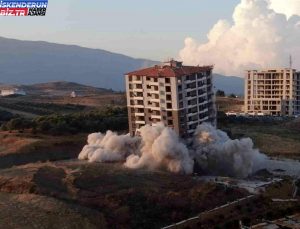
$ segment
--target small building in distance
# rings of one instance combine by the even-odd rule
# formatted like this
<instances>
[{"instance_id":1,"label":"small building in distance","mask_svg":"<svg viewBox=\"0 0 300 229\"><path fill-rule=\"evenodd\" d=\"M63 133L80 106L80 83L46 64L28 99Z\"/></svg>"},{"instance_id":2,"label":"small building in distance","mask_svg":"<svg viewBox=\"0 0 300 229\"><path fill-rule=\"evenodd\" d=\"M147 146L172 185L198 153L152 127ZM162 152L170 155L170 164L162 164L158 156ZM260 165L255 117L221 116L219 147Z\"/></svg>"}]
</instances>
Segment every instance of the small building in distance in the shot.
<instances>
[{"instance_id":1,"label":"small building in distance","mask_svg":"<svg viewBox=\"0 0 300 229\"><path fill-rule=\"evenodd\" d=\"M290 68L282 68L278 69L256 70L250 70L246 72L245 81L245 113L254 115L261 114L265 115L286 116L291 116L300 114L300 72L298 72L294 69Z\"/></svg>"},{"instance_id":2,"label":"small building in distance","mask_svg":"<svg viewBox=\"0 0 300 229\"><path fill-rule=\"evenodd\" d=\"M173 60L159 65L125 74L126 81L127 101L130 134L134 135L139 132L140 128L147 124L155 125L161 121L166 126L173 128L180 136L185 137L190 136L194 133L197 126L204 122L210 122L215 125L216 115L214 101L214 95L212 81L212 74L213 66L185 66L180 62Z\"/></svg>"},{"instance_id":3,"label":"small building in distance","mask_svg":"<svg viewBox=\"0 0 300 229\"><path fill-rule=\"evenodd\" d=\"M12 88L14 89L3 89L2 88L1 93L0 95L4 97L6 96L19 95L25 96L26 94L26 92L24 90L16 88Z\"/></svg>"},{"instance_id":4,"label":"small building in distance","mask_svg":"<svg viewBox=\"0 0 300 229\"><path fill-rule=\"evenodd\" d=\"M70 95L71 98L76 98L77 97L77 93L74 91L72 91Z\"/></svg>"}]
</instances>

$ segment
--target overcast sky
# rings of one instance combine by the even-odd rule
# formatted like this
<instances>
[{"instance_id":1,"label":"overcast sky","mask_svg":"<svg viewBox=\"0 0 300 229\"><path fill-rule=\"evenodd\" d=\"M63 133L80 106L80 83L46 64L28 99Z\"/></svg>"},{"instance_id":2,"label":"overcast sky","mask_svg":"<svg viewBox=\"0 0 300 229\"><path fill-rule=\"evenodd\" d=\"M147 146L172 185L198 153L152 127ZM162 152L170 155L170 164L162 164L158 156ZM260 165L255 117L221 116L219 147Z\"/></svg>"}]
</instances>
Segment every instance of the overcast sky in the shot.
<instances>
[{"instance_id":1,"label":"overcast sky","mask_svg":"<svg viewBox=\"0 0 300 229\"><path fill-rule=\"evenodd\" d=\"M200 41L206 41L206 35L213 25L220 19L224 19L231 20L234 7L238 4L239 0L49 0L49 5L46 17L0 17L1 29L1 36L12 38L28 40L39 40L69 44L75 44L87 47L98 48L103 49L136 57L140 57L161 60L177 56L180 49L184 48L184 39L189 36L197 38Z\"/></svg>"}]
</instances>

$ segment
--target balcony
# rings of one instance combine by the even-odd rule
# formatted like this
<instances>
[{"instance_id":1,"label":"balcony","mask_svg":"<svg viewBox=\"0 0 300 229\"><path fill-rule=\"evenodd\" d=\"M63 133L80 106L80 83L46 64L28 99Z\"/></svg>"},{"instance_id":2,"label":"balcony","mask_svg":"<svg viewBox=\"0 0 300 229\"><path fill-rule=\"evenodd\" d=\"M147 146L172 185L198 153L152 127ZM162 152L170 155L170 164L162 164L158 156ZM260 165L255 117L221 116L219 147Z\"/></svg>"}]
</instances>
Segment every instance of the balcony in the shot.
<instances>
[{"instance_id":1,"label":"balcony","mask_svg":"<svg viewBox=\"0 0 300 229\"><path fill-rule=\"evenodd\" d=\"M204 109L199 111L199 113L203 113L208 112L208 108L206 108Z\"/></svg>"},{"instance_id":2,"label":"balcony","mask_svg":"<svg viewBox=\"0 0 300 229\"><path fill-rule=\"evenodd\" d=\"M208 120L209 119L208 116L206 116L199 120L200 122L204 122Z\"/></svg>"},{"instance_id":3,"label":"balcony","mask_svg":"<svg viewBox=\"0 0 300 229\"><path fill-rule=\"evenodd\" d=\"M195 90L191 92L189 91L187 91L186 96L188 98L198 97L197 96L197 91Z\"/></svg>"},{"instance_id":4,"label":"balcony","mask_svg":"<svg viewBox=\"0 0 300 229\"><path fill-rule=\"evenodd\" d=\"M131 81L131 83L136 84L142 84L142 80L141 79L139 80L135 80Z\"/></svg>"},{"instance_id":5,"label":"balcony","mask_svg":"<svg viewBox=\"0 0 300 229\"><path fill-rule=\"evenodd\" d=\"M203 105L208 103L208 100L204 99L199 99L198 103L199 101L199 105Z\"/></svg>"},{"instance_id":6,"label":"balcony","mask_svg":"<svg viewBox=\"0 0 300 229\"><path fill-rule=\"evenodd\" d=\"M185 82L185 84L195 83L196 81L196 76L188 76L184 82Z\"/></svg>"},{"instance_id":7,"label":"balcony","mask_svg":"<svg viewBox=\"0 0 300 229\"><path fill-rule=\"evenodd\" d=\"M155 102L159 103L160 101L160 99L156 97L157 98L154 97L149 98L149 101L154 102Z\"/></svg>"},{"instance_id":8,"label":"balcony","mask_svg":"<svg viewBox=\"0 0 300 229\"><path fill-rule=\"evenodd\" d=\"M202 85L202 83L199 87L199 83L197 89L204 89L208 86L205 84Z\"/></svg>"},{"instance_id":9,"label":"balcony","mask_svg":"<svg viewBox=\"0 0 300 229\"><path fill-rule=\"evenodd\" d=\"M143 113L135 112L137 113L134 113L135 116L144 117L146 115Z\"/></svg>"},{"instance_id":10,"label":"balcony","mask_svg":"<svg viewBox=\"0 0 300 229\"><path fill-rule=\"evenodd\" d=\"M144 104L142 100L131 100L130 102L130 106L133 106L135 108L144 108Z\"/></svg>"},{"instance_id":11,"label":"balcony","mask_svg":"<svg viewBox=\"0 0 300 229\"><path fill-rule=\"evenodd\" d=\"M134 86L134 88L133 86L131 90L130 88L131 91L138 92L143 92L143 87L138 87Z\"/></svg>"},{"instance_id":12,"label":"balcony","mask_svg":"<svg viewBox=\"0 0 300 229\"><path fill-rule=\"evenodd\" d=\"M198 110L194 111L192 111L188 113L187 112L187 117L191 117L197 114L198 114Z\"/></svg>"},{"instance_id":13,"label":"balcony","mask_svg":"<svg viewBox=\"0 0 300 229\"><path fill-rule=\"evenodd\" d=\"M151 115L151 119L157 119L161 120L161 115Z\"/></svg>"},{"instance_id":14,"label":"balcony","mask_svg":"<svg viewBox=\"0 0 300 229\"><path fill-rule=\"evenodd\" d=\"M135 123L137 124L141 124L145 125L147 123L143 120L136 120Z\"/></svg>"},{"instance_id":15,"label":"balcony","mask_svg":"<svg viewBox=\"0 0 300 229\"><path fill-rule=\"evenodd\" d=\"M184 90L187 92L190 92L196 90L197 88L197 86L193 86L195 87L188 87Z\"/></svg>"},{"instance_id":16,"label":"balcony","mask_svg":"<svg viewBox=\"0 0 300 229\"><path fill-rule=\"evenodd\" d=\"M146 107L153 109L152 110L160 111L161 109L161 107L159 106L154 106L150 105Z\"/></svg>"},{"instance_id":17,"label":"balcony","mask_svg":"<svg viewBox=\"0 0 300 229\"><path fill-rule=\"evenodd\" d=\"M159 86L159 83L157 82L152 81L148 81L147 84L147 85L154 86Z\"/></svg>"},{"instance_id":18,"label":"balcony","mask_svg":"<svg viewBox=\"0 0 300 229\"><path fill-rule=\"evenodd\" d=\"M153 95L159 95L160 91L159 90L155 90L149 89L147 90L147 94L150 94L146 96L151 97Z\"/></svg>"},{"instance_id":19,"label":"balcony","mask_svg":"<svg viewBox=\"0 0 300 229\"><path fill-rule=\"evenodd\" d=\"M152 110L156 110L159 109L160 111L160 104L157 102L149 102L147 106L148 107L152 109Z\"/></svg>"}]
</instances>

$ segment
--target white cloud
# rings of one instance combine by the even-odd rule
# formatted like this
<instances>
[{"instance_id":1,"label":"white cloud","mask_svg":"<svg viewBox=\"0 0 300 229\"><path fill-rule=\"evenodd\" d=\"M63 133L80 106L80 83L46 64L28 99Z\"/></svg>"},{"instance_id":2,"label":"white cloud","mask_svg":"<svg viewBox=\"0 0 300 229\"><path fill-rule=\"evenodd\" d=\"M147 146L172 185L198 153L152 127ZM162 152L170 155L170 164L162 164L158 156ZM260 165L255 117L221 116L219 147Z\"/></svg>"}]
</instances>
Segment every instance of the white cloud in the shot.
<instances>
[{"instance_id":1,"label":"white cloud","mask_svg":"<svg viewBox=\"0 0 300 229\"><path fill-rule=\"evenodd\" d=\"M292 16L293 15L300 15L300 1L298 0L270 0L270 7L275 11L279 13L285 14L288 18Z\"/></svg>"},{"instance_id":2,"label":"white cloud","mask_svg":"<svg viewBox=\"0 0 300 229\"><path fill-rule=\"evenodd\" d=\"M295 60L293 67L300 67L300 59L298 42L300 39L300 17L294 16L289 18L284 15L274 11L272 8L279 0L272 0L272 4L267 0L242 0L236 7L233 14L233 23L225 20L221 20L216 23L207 35L208 41L205 43L199 43L194 39L189 37L185 39L185 46L180 52L179 57L187 64L215 64L215 72L222 73L228 75L243 75L244 70L255 68L280 67L284 67L288 66L289 55L292 54ZM299 0L291 1L289 2L298 2Z\"/></svg>"}]
</instances>

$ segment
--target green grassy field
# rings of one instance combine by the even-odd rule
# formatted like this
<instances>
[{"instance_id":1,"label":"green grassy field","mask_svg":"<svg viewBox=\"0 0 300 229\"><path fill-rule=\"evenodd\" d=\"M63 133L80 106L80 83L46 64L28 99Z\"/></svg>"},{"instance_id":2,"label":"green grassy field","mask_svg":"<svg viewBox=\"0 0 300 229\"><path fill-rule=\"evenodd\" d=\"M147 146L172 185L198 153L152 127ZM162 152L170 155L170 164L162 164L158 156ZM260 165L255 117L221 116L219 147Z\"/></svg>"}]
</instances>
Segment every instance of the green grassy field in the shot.
<instances>
[{"instance_id":1,"label":"green grassy field","mask_svg":"<svg viewBox=\"0 0 300 229\"><path fill-rule=\"evenodd\" d=\"M225 129L230 130L233 138L249 137L254 140L255 147L259 149L261 152L271 156L277 156L289 158L300 159L300 129L296 128L291 128L291 122L287 123L277 124L264 124L260 123L244 124L228 124Z\"/></svg>"}]
</instances>

